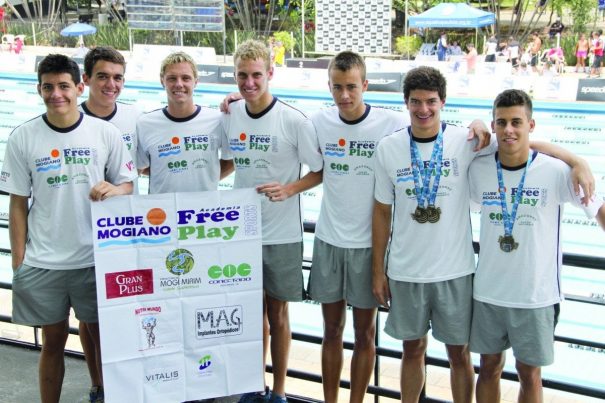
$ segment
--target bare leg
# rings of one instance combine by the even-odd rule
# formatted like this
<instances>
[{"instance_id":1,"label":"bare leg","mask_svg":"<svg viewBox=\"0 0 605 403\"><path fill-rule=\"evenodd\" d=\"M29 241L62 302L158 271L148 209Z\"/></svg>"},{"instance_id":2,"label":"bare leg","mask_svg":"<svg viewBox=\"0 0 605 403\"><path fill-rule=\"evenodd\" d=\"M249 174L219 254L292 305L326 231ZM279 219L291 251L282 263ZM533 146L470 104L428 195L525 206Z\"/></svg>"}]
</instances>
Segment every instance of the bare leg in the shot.
<instances>
[{"instance_id":1,"label":"bare leg","mask_svg":"<svg viewBox=\"0 0 605 403\"><path fill-rule=\"evenodd\" d=\"M403 357L401 367L401 377L400 381L401 387L402 402L407 403L417 403L419 399L425 380L425 354L427 346L427 336L420 339L403 341Z\"/></svg>"},{"instance_id":2,"label":"bare leg","mask_svg":"<svg viewBox=\"0 0 605 403\"><path fill-rule=\"evenodd\" d=\"M68 335L68 320L63 321L52 325L46 325L42 326L42 333L43 343L39 361L39 384L41 399L41 403L59 403L65 370L64 359L64 351L66 342Z\"/></svg>"},{"instance_id":3,"label":"bare leg","mask_svg":"<svg viewBox=\"0 0 605 403\"><path fill-rule=\"evenodd\" d=\"M89 330L84 322L79 322L79 334L86 362L89 372L92 386L102 386L102 378L100 361L96 359L100 357L100 347L97 349L91 337ZM97 334L98 332L98 325L97 327Z\"/></svg>"},{"instance_id":4,"label":"bare leg","mask_svg":"<svg viewBox=\"0 0 605 403\"><path fill-rule=\"evenodd\" d=\"M343 362L343 333L346 317L346 302L342 300L334 303L322 304L322 311L324 323L324 332L322 344L322 383L324 395L324 399L326 403L334 403L338 402L339 385Z\"/></svg>"},{"instance_id":5,"label":"bare leg","mask_svg":"<svg viewBox=\"0 0 605 403\"><path fill-rule=\"evenodd\" d=\"M476 387L476 397L477 403L499 403L501 395L500 384L500 380L505 362L505 357L504 353L499 353L495 354L481 354L481 358L480 369Z\"/></svg>"},{"instance_id":6,"label":"bare leg","mask_svg":"<svg viewBox=\"0 0 605 403\"><path fill-rule=\"evenodd\" d=\"M371 377L375 361L375 336L376 330L375 326L376 310L375 308L368 309L354 308L353 313L355 336L354 350L352 359L351 370L351 386L350 403L362 403Z\"/></svg>"},{"instance_id":7,"label":"bare leg","mask_svg":"<svg viewBox=\"0 0 605 403\"><path fill-rule=\"evenodd\" d=\"M517 360L516 363L516 367L520 383L520 388L518 400L519 403L543 403L543 394L541 374L541 368L525 364Z\"/></svg>"},{"instance_id":8,"label":"bare leg","mask_svg":"<svg viewBox=\"0 0 605 403\"><path fill-rule=\"evenodd\" d=\"M281 396L285 396L285 382L287 370L288 359L291 341L291 335L288 310L288 302L281 301L266 295L267 311L271 338L270 345L273 369L273 393Z\"/></svg>"},{"instance_id":9,"label":"bare leg","mask_svg":"<svg viewBox=\"0 0 605 403\"><path fill-rule=\"evenodd\" d=\"M474 373L468 345L446 345L450 367L450 380L452 389L453 399L455 403L471 403L473 397Z\"/></svg>"}]
</instances>

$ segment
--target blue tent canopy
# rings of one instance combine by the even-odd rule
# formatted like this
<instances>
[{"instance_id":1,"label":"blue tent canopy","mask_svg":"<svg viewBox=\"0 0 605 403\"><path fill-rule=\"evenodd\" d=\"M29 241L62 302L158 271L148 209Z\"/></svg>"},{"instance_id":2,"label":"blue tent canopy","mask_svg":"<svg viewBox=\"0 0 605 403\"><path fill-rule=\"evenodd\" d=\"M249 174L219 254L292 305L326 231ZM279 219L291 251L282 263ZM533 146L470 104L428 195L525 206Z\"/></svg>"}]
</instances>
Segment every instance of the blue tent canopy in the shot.
<instances>
[{"instance_id":1,"label":"blue tent canopy","mask_svg":"<svg viewBox=\"0 0 605 403\"><path fill-rule=\"evenodd\" d=\"M495 17L494 13L487 12L470 6L464 3L442 3L418 15L409 17L409 25L413 28L476 28L490 25L495 23Z\"/></svg>"}]
</instances>

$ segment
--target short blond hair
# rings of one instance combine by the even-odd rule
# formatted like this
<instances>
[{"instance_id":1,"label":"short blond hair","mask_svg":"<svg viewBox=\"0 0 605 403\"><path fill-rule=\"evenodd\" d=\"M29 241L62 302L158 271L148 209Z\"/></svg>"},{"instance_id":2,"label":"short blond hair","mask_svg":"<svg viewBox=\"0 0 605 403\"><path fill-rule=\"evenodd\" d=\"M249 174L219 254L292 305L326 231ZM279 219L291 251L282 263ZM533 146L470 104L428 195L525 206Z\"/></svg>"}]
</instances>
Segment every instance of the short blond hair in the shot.
<instances>
[{"instance_id":1,"label":"short blond hair","mask_svg":"<svg viewBox=\"0 0 605 403\"><path fill-rule=\"evenodd\" d=\"M191 66L193 73L195 79L197 80L198 76L197 66L194 60L190 55L186 53L181 51L177 51L170 54L164 58L161 64L160 76L163 78L166 70L169 66L180 63L187 63Z\"/></svg>"},{"instance_id":2,"label":"short blond hair","mask_svg":"<svg viewBox=\"0 0 605 403\"><path fill-rule=\"evenodd\" d=\"M270 69L271 65L270 51L268 47L262 42L258 40L247 40L238 47L234 56L234 63L237 68L237 63L241 60L256 60L260 59L264 61L267 71Z\"/></svg>"}]
</instances>

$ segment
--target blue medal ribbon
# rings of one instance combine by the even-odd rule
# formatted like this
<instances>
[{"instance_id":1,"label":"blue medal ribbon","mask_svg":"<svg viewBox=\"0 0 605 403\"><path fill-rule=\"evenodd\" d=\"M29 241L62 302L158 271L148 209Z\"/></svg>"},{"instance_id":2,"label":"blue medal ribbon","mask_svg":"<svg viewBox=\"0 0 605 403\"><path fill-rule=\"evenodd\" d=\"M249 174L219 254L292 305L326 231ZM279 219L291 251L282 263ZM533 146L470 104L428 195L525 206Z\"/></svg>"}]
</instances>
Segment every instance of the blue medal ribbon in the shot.
<instances>
[{"instance_id":1,"label":"blue medal ribbon","mask_svg":"<svg viewBox=\"0 0 605 403\"><path fill-rule=\"evenodd\" d=\"M506 199L505 188L503 179L502 166L497 154L496 155L497 172L499 191L505 236L512 236L512 232L519 204L522 196L527 170L532 160L531 152L527 160L521 179L517 188L518 197L515 197L512 203L512 210L509 215Z\"/></svg>"},{"instance_id":2,"label":"blue medal ribbon","mask_svg":"<svg viewBox=\"0 0 605 403\"><path fill-rule=\"evenodd\" d=\"M434 144L428 169L420 169L424 164L418 147L412 136L411 127L408 127L410 142L411 160L412 170L418 207L425 208L425 203L428 199L428 206L434 206L441 176L441 169L443 154L443 127L440 125L438 134ZM432 188L430 186L431 172L435 169L435 176ZM422 178L422 184L420 183Z\"/></svg>"}]
</instances>

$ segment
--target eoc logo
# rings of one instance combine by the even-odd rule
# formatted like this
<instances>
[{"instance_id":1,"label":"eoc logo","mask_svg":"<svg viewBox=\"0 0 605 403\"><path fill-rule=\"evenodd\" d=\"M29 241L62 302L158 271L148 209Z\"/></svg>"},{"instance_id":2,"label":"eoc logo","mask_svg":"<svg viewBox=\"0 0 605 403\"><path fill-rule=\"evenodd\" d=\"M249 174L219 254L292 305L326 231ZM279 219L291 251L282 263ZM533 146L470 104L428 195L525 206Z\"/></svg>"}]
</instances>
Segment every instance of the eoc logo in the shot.
<instances>
[{"instance_id":1,"label":"eoc logo","mask_svg":"<svg viewBox=\"0 0 605 403\"><path fill-rule=\"evenodd\" d=\"M251 281L251 273L252 269L249 263L242 263L237 266L233 264L228 264L224 266L216 265L211 266L208 270L209 284L218 285L234 285L241 282L247 282Z\"/></svg>"},{"instance_id":2,"label":"eoc logo","mask_svg":"<svg viewBox=\"0 0 605 403\"><path fill-rule=\"evenodd\" d=\"M46 172L52 170L60 170L61 166L60 151L57 149L52 149L48 156L44 156L36 159L34 161L36 168L36 172Z\"/></svg>"},{"instance_id":3,"label":"eoc logo","mask_svg":"<svg viewBox=\"0 0 605 403\"><path fill-rule=\"evenodd\" d=\"M99 248L120 245L127 245L139 243L155 244L164 243L170 241L171 226L163 225L166 220L166 212L160 208L151 208L144 217L141 215L135 216L102 217L96 220L97 230L96 235L98 241L105 240L98 244Z\"/></svg>"},{"instance_id":4,"label":"eoc logo","mask_svg":"<svg viewBox=\"0 0 605 403\"><path fill-rule=\"evenodd\" d=\"M192 269L195 262L193 256L191 252L185 249L174 249L166 258L166 267L169 272L174 275L180 276L189 273Z\"/></svg>"},{"instance_id":5,"label":"eoc logo","mask_svg":"<svg viewBox=\"0 0 605 403\"><path fill-rule=\"evenodd\" d=\"M180 138L175 136L171 138L170 143L166 143L158 146L157 150L159 158L162 158L180 154L181 153Z\"/></svg>"},{"instance_id":6,"label":"eoc logo","mask_svg":"<svg viewBox=\"0 0 605 403\"><path fill-rule=\"evenodd\" d=\"M219 307L200 309L196 311L196 337L200 339L230 336L242 334L243 326L243 312L241 304L234 306Z\"/></svg>"},{"instance_id":7,"label":"eoc logo","mask_svg":"<svg viewBox=\"0 0 605 403\"><path fill-rule=\"evenodd\" d=\"M109 273L105 273L106 297L107 299L111 299L148 294L153 294L154 290L153 285L153 269L139 269L129 271Z\"/></svg>"}]
</instances>

